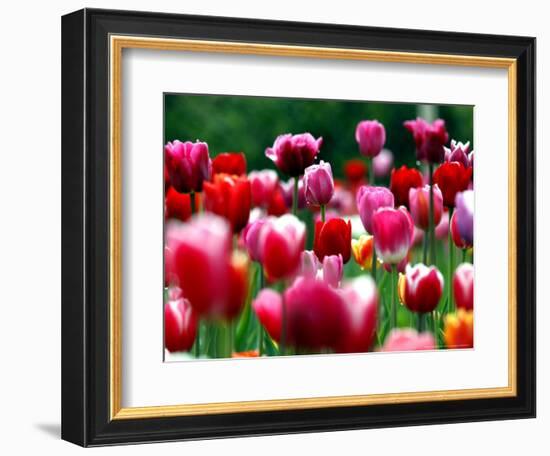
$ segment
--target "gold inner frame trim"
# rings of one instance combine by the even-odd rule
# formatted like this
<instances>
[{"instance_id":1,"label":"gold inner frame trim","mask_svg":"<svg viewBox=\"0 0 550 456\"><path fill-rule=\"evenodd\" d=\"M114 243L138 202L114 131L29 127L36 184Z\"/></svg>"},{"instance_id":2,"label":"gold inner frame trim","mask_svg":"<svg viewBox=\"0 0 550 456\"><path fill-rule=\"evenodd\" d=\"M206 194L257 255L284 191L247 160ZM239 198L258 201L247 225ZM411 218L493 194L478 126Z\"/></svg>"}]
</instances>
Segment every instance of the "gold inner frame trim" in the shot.
<instances>
[{"instance_id":1,"label":"gold inner frame trim","mask_svg":"<svg viewBox=\"0 0 550 456\"><path fill-rule=\"evenodd\" d=\"M516 73L517 63L516 59L477 56L379 51L357 49L299 46L160 38L111 35L110 41L110 273L110 419L133 419L248 412L404 403L509 397L517 395L517 346L516 321L517 317L516 262L516 180L517 80ZM121 337L122 319L122 209L121 205L122 177L121 113L122 81L121 75L122 51L129 48L168 51L183 51L347 60L461 66L508 69L508 75L508 300L508 385L504 387L417 392L287 399L139 407L122 407L122 341Z\"/></svg>"}]
</instances>

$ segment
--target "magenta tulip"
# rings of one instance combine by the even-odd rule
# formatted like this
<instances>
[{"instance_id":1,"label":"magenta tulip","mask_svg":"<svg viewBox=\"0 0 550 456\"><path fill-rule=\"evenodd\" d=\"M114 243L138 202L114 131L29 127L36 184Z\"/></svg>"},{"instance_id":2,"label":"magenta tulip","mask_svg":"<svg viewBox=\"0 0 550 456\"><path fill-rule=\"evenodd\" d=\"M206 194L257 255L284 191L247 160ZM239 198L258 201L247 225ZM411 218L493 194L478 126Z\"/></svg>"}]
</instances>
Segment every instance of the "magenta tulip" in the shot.
<instances>
[{"instance_id":1,"label":"magenta tulip","mask_svg":"<svg viewBox=\"0 0 550 456\"><path fill-rule=\"evenodd\" d=\"M305 169L304 180L304 186L306 201L310 204L316 206L323 206L329 203L334 193L334 182L330 163L322 161L318 164L312 165Z\"/></svg>"},{"instance_id":2,"label":"magenta tulip","mask_svg":"<svg viewBox=\"0 0 550 456\"><path fill-rule=\"evenodd\" d=\"M405 121L404 126L412 133L416 146L417 159L434 163L439 163L443 162L445 155L444 145L448 140L448 134L445 127L445 122L441 119L437 119L431 124L421 118L414 120Z\"/></svg>"},{"instance_id":3,"label":"magenta tulip","mask_svg":"<svg viewBox=\"0 0 550 456\"><path fill-rule=\"evenodd\" d=\"M437 306L442 296L444 285L443 277L439 270L434 266L429 267L421 263L414 266L407 265L405 273L405 287L402 293L404 299L404 303L408 309L414 312L423 313L432 312Z\"/></svg>"},{"instance_id":4,"label":"magenta tulip","mask_svg":"<svg viewBox=\"0 0 550 456\"><path fill-rule=\"evenodd\" d=\"M370 276L360 276L345 285L341 293L346 311L348 315L347 322L348 326L337 345L336 350L339 352L351 353L356 352L365 352L369 350L372 344L375 333L377 320L378 294L376 286L374 282Z\"/></svg>"},{"instance_id":5,"label":"magenta tulip","mask_svg":"<svg viewBox=\"0 0 550 456\"><path fill-rule=\"evenodd\" d=\"M397 264L406 257L412 242L414 227L406 210L402 209L395 209L387 207L382 207L375 212L372 217L372 232L374 239L376 251L378 255L384 263Z\"/></svg>"},{"instance_id":6,"label":"magenta tulip","mask_svg":"<svg viewBox=\"0 0 550 456\"><path fill-rule=\"evenodd\" d=\"M434 338L432 334L427 332L419 333L412 329L393 329L387 337L385 342L380 351L388 352L399 351L432 350L436 348Z\"/></svg>"},{"instance_id":7,"label":"magenta tulip","mask_svg":"<svg viewBox=\"0 0 550 456\"><path fill-rule=\"evenodd\" d=\"M363 156L372 158L376 156L381 152L386 140L386 135L384 126L376 120L365 120L358 123L356 128L355 137L358 144L360 152Z\"/></svg>"},{"instance_id":8,"label":"magenta tulip","mask_svg":"<svg viewBox=\"0 0 550 456\"><path fill-rule=\"evenodd\" d=\"M267 277L271 280L279 280L285 278L291 277L297 272L300 265L301 253L305 246L305 241L306 229L305 224L292 214L286 214L278 218L269 217L260 232L258 244L259 254Z\"/></svg>"},{"instance_id":9,"label":"magenta tulip","mask_svg":"<svg viewBox=\"0 0 550 456\"><path fill-rule=\"evenodd\" d=\"M385 177L389 175L393 167L394 159L393 153L387 149L382 149L378 155L373 158L372 163L374 174L377 177Z\"/></svg>"},{"instance_id":10,"label":"magenta tulip","mask_svg":"<svg viewBox=\"0 0 550 456\"><path fill-rule=\"evenodd\" d=\"M473 190L466 190L466 191L458 193L455 198L456 211L453 217L456 216L456 223L460 237L464 240L467 245L473 245L474 237L473 227L474 221L474 194Z\"/></svg>"},{"instance_id":11,"label":"magenta tulip","mask_svg":"<svg viewBox=\"0 0 550 456\"><path fill-rule=\"evenodd\" d=\"M388 189L384 187L362 186L358 189L356 196L356 202L359 214L364 227L368 233L373 234L372 219L374 212L380 208L385 207L389 207L393 208L394 204L394 197L392 192Z\"/></svg>"},{"instance_id":12,"label":"magenta tulip","mask_svg":"<svg viewBox=\"0 0 550 456\"><path fill-rule=\"evenodd\" d=\"M243 232L243 240L250 257L254 261L261 262L261 253L259 247L259 236L262 228L265 223L265 218L259 218L246 226Z\"/></svg>"},{"instance_id":13,"label":"magenta tulip","mask_svg":"<svg viewBox=\"0 0 550 456\"><path fill-rule=\"evenodd\" d=\"M186 351L190 350L194 343L196 335L197 323L197 318L188 300L180 297L167 301L164 307L164 335L165 347L169 352Z\"/></svg>"},{"instance_id":14,"label":"magenta tulip","mask_svg":"<svg viewBox=\"0 0 550 456\"><path fill-rule=\"evenodd\" d=\"M253 171L248 174L248 179L251 185L252 205L258 207L267 207L271 201L274 193L278 186L279 179L277 174L274 170L266 169L265 170Z\"/></svg>"},{"instance_id":15,"label":"magenta tulip","mask_svg":"<svg viewBox=\"0 0 550 456\"><path fill-rule=\"evenodd\" d=\"M281 171L286 174L293 177L298 177L304 173L304 169L313 164L314 160L317 155L322 144L322 138L315 139L310 133L294 134L284 134L277 137L273 146L266 149L265 154L268 158L272 160Z\"/></svg>"},{"instance_id":16,"label":"magenta tulip","mask_svg":"<svg viewBox=\"0 0 550 456\"><path fill-rule=\"evenodd\" d=\"M180 193L201 192L203 182L210 179L212 172L212 162L209 156L208 145L203 142L182 142L176 140L165 145L165 163L166 167L172 187Z\"/></svg>"},{"instance_id":17,"label":"magenta tulip","mask_svg":"<svg viewBox=\"0 0 550 456\"><path fill-rule=\"evenodd\" d=\"M430 186L428 185L421 188L411 188L409 191L409 203L410 213L414 222L415 226L424 230L428 230L429 224L430 190ZM441 220L443 209L443 196L438 186L434 184L433 191L434 209L433 216L433 220L434 226L437 226Z\"/></svg>"},{"instance_id":18,"label":"magenta tulip","mask_svg":"<svg viewBox=\"0 0 550 456\"><path fill-rule=\"evenodd\" d=\"M278 292L267 288L260 291L256 298L252 303L252 307L260 322L265 328L271 338L278 342L280 341L282 320L282 297Z\"/></svg>"},{"instance_id":19,"label":"magenta tulip","mask_svg":"<svg viewBox=\"0 0 550 456\"><path fill-rule=\"evenodd\" d=\"M456 269L453 276L453 292L457 308L467 310L472 310L474 305L474 266L469 263L461 263Z\"/></svg>"}]
</instances>

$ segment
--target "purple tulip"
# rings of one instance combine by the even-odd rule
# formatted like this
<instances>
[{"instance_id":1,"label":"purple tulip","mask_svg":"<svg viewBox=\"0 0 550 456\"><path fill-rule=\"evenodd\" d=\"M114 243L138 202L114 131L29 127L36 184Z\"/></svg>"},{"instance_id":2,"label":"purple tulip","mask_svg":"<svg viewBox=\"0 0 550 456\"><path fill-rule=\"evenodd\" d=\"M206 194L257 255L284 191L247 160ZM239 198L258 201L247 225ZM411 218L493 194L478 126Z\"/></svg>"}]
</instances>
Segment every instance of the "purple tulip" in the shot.
<instances>
[{"instance_id":1,"label":"purple tulip","mask_svg":"<svg viewBox=\"0 0 550 456\"><path fill-rule=\"evenodd\" d=\"M290 178L287 182L280 182L280 187L283 198L287 207L291 208L293 204L293 196L294 182L294 178ZM306 201L304 185L303 178L300 178L298 184L298 209L303 209L306 205Z\"/></svg>"},{"instance_id":2,"label":"purple tulip","mask_svg":"<svg viewBox=\"0 0 550 456\"><path fill-rule=\"evenodd\" d=\"M208 181L212 173L212 162L209 156L208 145L203 142L183 142L176 140L165 145L165 164L169 177L170 183L174 189L180 193L201 192L203 181Z\"/></svg>"},{"instance_id":3,"label":"purple tulip","mask_svg":"<svg viewBox=\"0 0 550 456\"><path fill-rule=\"evenodd\" d=\"M469 245L473 245L473 227L474 205L474 194L473 190L467 190L463 192L457 193L455 200L456 210L455 212L459 235Z\"/></svg>"},{"instance_id":4,"label":"purple tulip","mask_svg":"<svg viewBox=\"0 0 550 456\"><path fill-rule=\"evenodd\" d=\"M322 161L318 164L312 165L305 169L304 180L304 188L306 200L309 204L316 206L323 206L329 203L334 193L334 182L330 163Z\"/></svg>"},{"instance_id":5,"label":"purple tulip","mask_svg":"<svg viewBox=\"0 0 550 456\"><path fill-rule=\"evenodd\" d=\"M309 133L296 134L298 135L287 134L281 135L276 138L273 147L266 148L265 156L271 159L282 172L290 176L295 177L302 175L307 167L313 164L314 160L317 155L322 144L322 137L316 139Z\"/></svg>"},{"instance_id":6,"label":"purple tulip","mask_svg":"<svg viewBox=\"0 0 550 456\"><path fill-rule=\"evenodd\" d=\"M384 177L388 176L393 166L394 160L393 154L390 150L386 149L382 149L381 151L372 161L373 170L376 177Z\"/></svg>"},{"instance_id":7,"label":"purple tulip","mask_svg":"<svg viewBox=\"0 0 550 456\"><path fill-rule=\"evenodd\" d=\"M333 255L325 256L323 260L322 266L323 278L324 282L333 287L336 288L338 287L342 279L343 275L343 261L342 257L339 253L338 255Z\"/></svg>"},{"instance_id":8,"label":"purple tulip","mask_svg":"<svg viewBox=\"0 0 550 456\"><path fill-rule=\"evenodd\" d=\"M384 126L376 120L366 120L359 122L356 128L355 137L359 147L360 153L364 156L372 158L376 156L381 152L386 140L386 135Z\"/></svg>"},{"instance_id":9,"label":"purple tulip","mask_svg":"<svg viewBox=\"0 0 550 456\"><path fill-rule=\"evenodd\" d=\"M372 234L372 216L376 210L382 207L394 207L394 197L392 192L385 187L361 186L357 192L356 197L356 201L359 214L364 227L368 233Z\"/></svg>"}]
</instances>

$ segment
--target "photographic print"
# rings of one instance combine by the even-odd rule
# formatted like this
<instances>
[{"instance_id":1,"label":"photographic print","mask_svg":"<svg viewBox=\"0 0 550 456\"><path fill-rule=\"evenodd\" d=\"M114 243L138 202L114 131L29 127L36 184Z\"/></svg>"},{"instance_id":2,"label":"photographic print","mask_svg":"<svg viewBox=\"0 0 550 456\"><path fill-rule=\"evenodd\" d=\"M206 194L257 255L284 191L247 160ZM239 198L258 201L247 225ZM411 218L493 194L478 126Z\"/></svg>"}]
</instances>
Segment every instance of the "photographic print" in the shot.
<instances>
[{"instance_id":1,"label":"photographic print","mask_svg":"<svg viewBox=\"0 0 550 456\"><path fill-rule=\"evenodd\" d=\"M164 337L165 361L206 359L474 348L473 337L473 223L474 201L473 178L473 106L437 105L213 95L164 94L164 184L165 212Z\"/></svg>"}]
</instances>

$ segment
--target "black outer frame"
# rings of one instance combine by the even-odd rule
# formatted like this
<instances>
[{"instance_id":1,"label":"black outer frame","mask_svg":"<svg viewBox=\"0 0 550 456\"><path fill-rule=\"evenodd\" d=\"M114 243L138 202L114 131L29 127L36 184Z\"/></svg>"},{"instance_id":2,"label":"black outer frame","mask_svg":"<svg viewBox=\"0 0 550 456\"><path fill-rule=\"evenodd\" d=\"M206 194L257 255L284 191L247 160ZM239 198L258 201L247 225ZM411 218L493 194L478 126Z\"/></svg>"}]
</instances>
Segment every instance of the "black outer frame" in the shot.
<instances>
[{"instance_id":1,"label":"black outer frame","mask_svg":"<svg viewBox=\"0 0 550 456\"><path fill-rule=\"evenodd\" d=\"M535 181L535 38L304 23L137 12L85 9L62 17L62 439L84 446L90 446L158 441L355 429L535 417L535 270L536 266ZM506 398L361 406L146 419L109 420L109 57L108 38L109 34L119 34L196 39L414 52L517 58L517 299L517 397Z\"/></svg>"}]
</instances>

